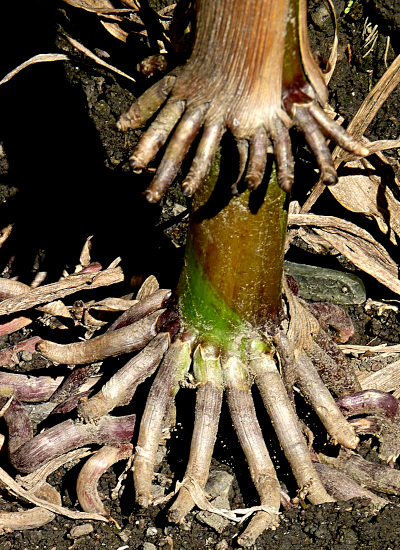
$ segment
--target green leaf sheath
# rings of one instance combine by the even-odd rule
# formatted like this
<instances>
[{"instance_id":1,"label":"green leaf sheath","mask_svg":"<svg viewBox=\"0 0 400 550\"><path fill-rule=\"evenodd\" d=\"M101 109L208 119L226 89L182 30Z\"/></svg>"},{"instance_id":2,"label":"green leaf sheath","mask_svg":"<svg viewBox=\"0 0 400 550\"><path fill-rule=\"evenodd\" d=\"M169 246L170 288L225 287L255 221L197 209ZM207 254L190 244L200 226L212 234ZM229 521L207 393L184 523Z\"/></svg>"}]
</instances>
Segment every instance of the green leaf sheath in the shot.
<instances>
[{"instance_id":1,"label":"green leaf sheath","mask_svg":"<svg viewBox=\"0 0 400 550\"><path fill-rule=\"evenodd\" d=\"M204 337L216 341L226 350L236 335L245 333L249 326L258 328L278 318L281 306L281 287L287 215L285 208L286 194L278 187L274 168L257 191L248 191L231 197L229 185L222 181L219 172L219 158L215 159L210 176L195 196L193 201L185 259L179 286L180 307L186 326L202 333Z\"/></svg>"}]
</instances>

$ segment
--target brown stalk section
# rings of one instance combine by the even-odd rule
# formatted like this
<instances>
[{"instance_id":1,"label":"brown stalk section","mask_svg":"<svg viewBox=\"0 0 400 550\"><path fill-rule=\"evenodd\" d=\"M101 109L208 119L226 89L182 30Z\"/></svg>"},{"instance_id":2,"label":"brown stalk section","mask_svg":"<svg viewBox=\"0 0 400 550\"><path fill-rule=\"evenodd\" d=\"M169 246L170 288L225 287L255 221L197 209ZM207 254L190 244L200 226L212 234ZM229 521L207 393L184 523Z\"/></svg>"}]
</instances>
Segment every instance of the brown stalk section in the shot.
<instances>
[{"instance_id":1,"label":"brown stalk section","mask_svg":"<svg viewBox=\"0 0 400 550\"><path fill-rule=\"evenodd\" d=\"M185 264L181 277L181 292L182 304L189 303L193 296L194 309L199 307L193 282L201 287L209 285L220 301L244 321L248 321L254 326L259 326L267 320L278 319L281 307L281 281L286 230L286 213L284 209L285 195L278 186L273 172L266 188L253 202L249 191L232 197L225 206L219 207L218 202L224 199L223 181L218 181L215 174L209 177L194 197L190 225L190 230L185 259ZM193 271L197 262L201 267L197 275ZM218 314L223 318L223 314L219 309ZM203 281L194 281L197 277Z\"/></svg>"},{"instance_id":2,"label":"brown stalk section","mask_svg":"<svg viewBox=\"0 0 400 550\"><path fill-rule=\"evenodd\" d=\"M227 102L232 103L232 112L241 113L241 121L227 120L227 126L245 126L244 131L249 128L255 128L272 117L281 106L282 66L289 1L241 0L221 0L212 4L207 0L198 0L197 5L196 37L193 52L185 73L190 77L179 82L182 99L187 99L188 109L191 105L191 97L195 96L196 104L207 103L210 90L214 90L212 96L225 97ZM270 69L271 60L276 63L277 71ZM221 114L216 106L214 118ZM208 82L204 87L205 76ZM208 74L204 75L207 67Z\"/></svg>"}]
</instances>

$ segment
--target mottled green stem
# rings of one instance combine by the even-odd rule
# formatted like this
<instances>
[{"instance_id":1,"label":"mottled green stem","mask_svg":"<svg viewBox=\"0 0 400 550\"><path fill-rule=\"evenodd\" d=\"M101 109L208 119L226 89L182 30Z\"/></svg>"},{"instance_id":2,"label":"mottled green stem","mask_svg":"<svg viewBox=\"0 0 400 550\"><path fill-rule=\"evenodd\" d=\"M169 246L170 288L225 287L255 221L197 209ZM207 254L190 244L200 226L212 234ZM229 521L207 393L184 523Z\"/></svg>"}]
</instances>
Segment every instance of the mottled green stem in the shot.
<instances>
[{"instance_id":1,"label":"mottled green stem","mask_svg":"<svg viewBox=\"0 0 400 550\"><path fill-rule=\"evenodd\" d=\"M185 259L179 287L180 305L185 325L195 329L226 348L238 333L244 333L249 326L263 328L268 321L276 321L279 317L281 306L281 284L287 214L284 207L286 195L278 186L274 169L261 187L255 193L248 190L231 197L230 189L219 180L219 158L217 158L208 179L194 197Z\"/></svg>"}]
</instances>

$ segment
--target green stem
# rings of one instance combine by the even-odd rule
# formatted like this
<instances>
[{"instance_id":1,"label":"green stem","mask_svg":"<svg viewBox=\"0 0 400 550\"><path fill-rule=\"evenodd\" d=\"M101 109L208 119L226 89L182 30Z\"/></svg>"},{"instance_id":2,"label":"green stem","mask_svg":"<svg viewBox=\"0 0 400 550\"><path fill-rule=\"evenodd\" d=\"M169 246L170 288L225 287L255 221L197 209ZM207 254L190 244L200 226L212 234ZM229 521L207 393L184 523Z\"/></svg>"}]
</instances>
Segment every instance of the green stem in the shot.
<instances>
[{"instance_id":1,"label":"green stem","mask_svg":"<svg viewBox=\"0 0 400 550\"><path fill-rule=\"evenodd\" d=\"M267 323L278 319L281 307L281 287L287 214L285 208L286 194L278 187L274 168L258 190L251 193L247 190L233 197L220 172L220 158L215 159L209 178L195 196L193 201L185 259L179 286L180 306L185 326L198 331L221 345L224 349L228 349L232 340L239 334L244 334L250 327L263 328Z\"/></svg>"}]
</instances>

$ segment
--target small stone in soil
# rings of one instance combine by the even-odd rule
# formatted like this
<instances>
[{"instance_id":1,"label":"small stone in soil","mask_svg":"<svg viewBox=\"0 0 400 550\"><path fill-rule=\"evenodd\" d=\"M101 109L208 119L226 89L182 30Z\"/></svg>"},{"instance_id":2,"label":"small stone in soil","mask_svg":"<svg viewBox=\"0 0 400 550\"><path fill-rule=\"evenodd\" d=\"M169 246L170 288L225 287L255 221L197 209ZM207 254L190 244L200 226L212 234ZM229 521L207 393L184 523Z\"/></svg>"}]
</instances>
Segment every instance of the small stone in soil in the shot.
<instances>
[{"instance_id":1,"label":"small stone in soil","mask_svg":"<svg viewBox=\"0 0 400 550\"><path fill-rule=\"evenodd\" d=\"M233 476L227 472L223 471L215 471L210 473L209 479L206 485L205 490L206 494L212 497L211 503L216 507L222 509L230 509L229 496L232 490ZM208 525L216 531L220 533L230 524L229 520L219 515L204 511L202 511L197 514L197 518L202 522Z\"/></svg>"}]
</instances>

